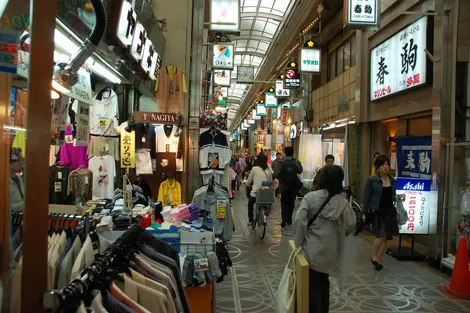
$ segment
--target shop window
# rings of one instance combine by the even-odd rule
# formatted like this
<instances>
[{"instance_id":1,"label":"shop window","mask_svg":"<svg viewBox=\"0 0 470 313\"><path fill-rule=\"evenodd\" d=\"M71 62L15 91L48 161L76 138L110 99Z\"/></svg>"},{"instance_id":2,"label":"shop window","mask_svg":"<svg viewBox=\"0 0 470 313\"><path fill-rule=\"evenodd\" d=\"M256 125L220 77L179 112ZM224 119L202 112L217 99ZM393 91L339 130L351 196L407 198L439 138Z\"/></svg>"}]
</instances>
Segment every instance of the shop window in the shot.
<instances>
[{"instance_id":1,"label":"shop window","mask_svg":"<svg viewBox=\"0 0 470 313\"><path fill-rule=\"evenodd\" d=\"M328 59L329 59L328 64L329 67L328 72L328 79L331 80L335 78L341 74L345 71L349 70L351 67L356 65L356 39L355 35L349 38L349 39L336 49L329 54Z\"/></svg>"},{"instance_id":2,"label":"shop window","mask_svg":"<svg viewBox=\"0 0 470 313\"><path fill-rule=\"evenodd\" d=\"M329 80L333 80L336 76L336 51L333 51L333 52L329 54L329 62L328 60L329 66Z\"/></svg>"}]
</instances>

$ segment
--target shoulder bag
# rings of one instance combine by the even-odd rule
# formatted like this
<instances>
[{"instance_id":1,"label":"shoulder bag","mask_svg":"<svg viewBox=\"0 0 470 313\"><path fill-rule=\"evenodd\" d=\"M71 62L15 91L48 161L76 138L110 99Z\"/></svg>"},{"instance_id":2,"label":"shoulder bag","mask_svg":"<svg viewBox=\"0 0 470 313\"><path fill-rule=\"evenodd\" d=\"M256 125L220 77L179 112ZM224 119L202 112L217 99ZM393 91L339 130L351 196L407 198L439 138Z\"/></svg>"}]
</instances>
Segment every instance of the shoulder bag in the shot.
<instances>
[{"instance_id":1,"label":"shoulder bag","mask_svg":"<svg viewBox=\"0 0 470 313\"><path fill-rule=\"evenodd\" d=\"M327 205L334 195L329 195L325 201L322 205L319 210L314 216L311 221L309 221L307 228L308 230L310 227L315 221L319 215L326 205Z\"/></svg>"}]
</instances>

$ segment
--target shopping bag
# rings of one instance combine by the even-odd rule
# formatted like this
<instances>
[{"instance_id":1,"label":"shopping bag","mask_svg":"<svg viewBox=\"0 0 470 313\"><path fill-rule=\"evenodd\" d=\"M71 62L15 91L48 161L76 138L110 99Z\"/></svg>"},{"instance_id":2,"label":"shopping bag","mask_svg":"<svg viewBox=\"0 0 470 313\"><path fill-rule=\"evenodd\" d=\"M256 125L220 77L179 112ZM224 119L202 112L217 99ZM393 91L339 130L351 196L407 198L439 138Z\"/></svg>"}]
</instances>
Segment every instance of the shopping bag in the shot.
<instances>
[{"instance_id":1,"label":"shopping bag","mask_svg":"<svg viewBox=\"0 0 470 313\"><path fill-rule=\"evenodd\" d=\"M353 266L357 263L358 251L360 252L361 236L350 235L345 238L344 247L340 253L340 269L337 281L338 288L340 293L344 290L344 286L348 275L352 272Z\"/></svg>"},{"instance_id":2,"label":"shopping bag","mask_svg":"<svg viewBox=\"0 0 470 313\"><path fill-rule=\"evenodd\" d=\"M403 225L407 223L408 219L408 213L404 207L403 202L400 196L398 196L397 199L397 210L396 208L397 214L397 221L398 225Z\"/></svg>"},{"instance_id":3,"label":"shopping bag","mask_svg":"<svg viewBox=\"0 0 470 313\"><path fill-rule=\"evenodd\" d=\"M295 263L296 256L300 251L300 249L295 249L291 254L287 264L280 282L277 294L277 313L295 313L296 297L296 286Z\"/></svg>"},{"instance_id":4,"label":"shopping bag","mask_svg":"<svg viewBox=\"0 0 470 313\"><path fill-rule=\"evenodd\" d=\"M152 162L150 154L150 151L147 149L140 149L136 151L136 175L154 174L153 173Z\"/></svg>"}]
</instances>

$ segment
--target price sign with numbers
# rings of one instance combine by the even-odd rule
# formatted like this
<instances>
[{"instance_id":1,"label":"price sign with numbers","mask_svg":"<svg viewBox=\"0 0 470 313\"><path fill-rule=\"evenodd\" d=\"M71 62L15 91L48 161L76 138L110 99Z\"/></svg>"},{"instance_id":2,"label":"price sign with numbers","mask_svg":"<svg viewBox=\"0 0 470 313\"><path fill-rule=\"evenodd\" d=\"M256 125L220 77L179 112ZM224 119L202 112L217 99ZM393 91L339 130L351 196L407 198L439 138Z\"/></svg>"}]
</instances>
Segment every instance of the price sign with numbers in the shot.
<instances>
[{"instance_id":1,"label":"price sign with numbers","mask_svg":"<svg viewBox=\"0 0 470 313\"><path fill-rule=\"evenodd\" d=\"M145 49L144 49L146 44L147 38L147 33L144 27L141 23L137 22L136 27L135 33L133 38L131 47L130 52L131 56L133 57L135 61L140 62L138 61L142 60Z\"/></svg>"},{"instance_id":2,"label":"price sign with numbers","mask_svg":"<svg viewBox=\"0 0 470 313\"><path fill-rule=\"evenodd\" d=\"M234 67L234 45L232 44L228 44L225 43L221 44L214 44L213 49L213 68L216 69L233 69Z\"/></svg>"},{"instance_id":3,"label":"price sign with numbers","mask_svg":"<svg viewBox=\"0 0 470 313\"><path fill-rule=\"evenodd\" d=\"M70 91L64 94L70 97L89 104L92 104L93 94L91 86L91 81L89 72L82 68L78 72L78 82L72 87Z\"/></svg>"},{"instance_id":4,"label":"price sign with numbers","mask_svg":"<svg viewBox=\"0 0 470 313\"><path fill-rule=\"evenodd\" d=\"M123 1L121 9L120 15L117 32L117 38L123 46L127 47L132 44L133 37L136 26L137 20L137 15L132 7L131 3L127 2L128 1Z\"/></svg>"}]
</instances>

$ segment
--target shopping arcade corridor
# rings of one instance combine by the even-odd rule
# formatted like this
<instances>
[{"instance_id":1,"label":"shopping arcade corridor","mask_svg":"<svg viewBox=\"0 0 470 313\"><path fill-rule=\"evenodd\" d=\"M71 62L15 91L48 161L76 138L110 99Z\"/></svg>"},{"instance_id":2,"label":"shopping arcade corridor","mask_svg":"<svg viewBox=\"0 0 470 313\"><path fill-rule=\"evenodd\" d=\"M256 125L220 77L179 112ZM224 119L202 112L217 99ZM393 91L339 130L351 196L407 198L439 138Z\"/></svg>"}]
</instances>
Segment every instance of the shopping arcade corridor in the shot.
<instances>
[{"instance_id":1,"label":"shopping arcade corridor","mask_svg":"<svg viewBox=\"0 0 470 313\"><path fill-rule=\"evenodd\" d=\"M440 313L448 312L461 313L470 311L470 301L458 301L447 298L437 288L437 284L448 284L449 278L437 272L424 263L400 262L389 256L384 257L384 270L380 272L374 271L370 262L370 243L363 238L358 260L351 275L347 278L344 292L340 294L334 280L330 278L332 290L330 305L330 313L380 313L403 312L423 313L427 312ZM276 200L265 239L261 241L255 232L247 227L247 199L241 189L233 202L236 230L229 247L234 265L232 275L222 283L216 285L215 295L216 305L215 313L276 313L276 291L291 250L288 241L294 238L292 230L280 231L280 201Z\"/></svg>"}]
</instances>

